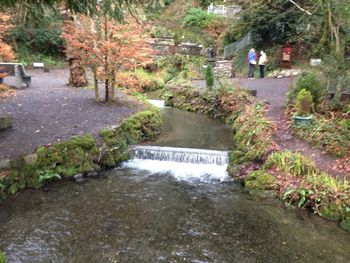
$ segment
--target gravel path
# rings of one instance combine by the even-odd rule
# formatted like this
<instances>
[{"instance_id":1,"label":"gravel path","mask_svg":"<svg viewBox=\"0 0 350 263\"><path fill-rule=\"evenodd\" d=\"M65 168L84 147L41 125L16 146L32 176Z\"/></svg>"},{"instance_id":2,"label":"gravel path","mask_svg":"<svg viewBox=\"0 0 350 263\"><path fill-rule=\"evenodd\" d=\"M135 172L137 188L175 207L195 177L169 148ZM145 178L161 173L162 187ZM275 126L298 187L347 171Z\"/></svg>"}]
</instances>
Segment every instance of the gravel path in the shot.
<instances>
[{"instance_id":1,"label":"gravel path","mask_svg":"<svg viewBox=\"0 0 350 263\"><path fill-rule=\"evenodd\" d=\"M13 128L6 131L0 132L0 160L6 158L11 158L32 153L38 145L43 145L67 139L75 135L80 135L90 133L97 135L99 130L102 128L118 124L124 118L141 110L142 106L121 94L117 93L118 101L116 104L110 104L96 103L94 100L94 91L89 89L71 88L66 85L68 78L68 70L52 70L48 73L45 73L40 70L32 70L28 73L35 75L32 79L32 87L17 91L17 96L0 101L0 115L9 115L13 117ZM5 79L5 84L14 84L14 79L9 77Z\"/></svg>"},{"instance_id":2,"label":"gravel path","mask_svg":"<svg viewBox=\"0 0 350 263\"><path fill-rule=\"evenodd\" d=\"M270 107L267 116L275 122L277 128L274 135L274 139L282 150L287 149L300 153L314 160L318 168L334 176L347 176L350 180L350 176L344 172L340 172L332 167L334 165L336 158L324 152L322 149L313 147L308 143L293 136L293 132L290 128L291 120L284 113L283 108L287 102L287 94L289 87L293 84L294 78L284 78L278 79L274 78L256 79L250 80L243 78L235 78L228 81L234 85L237 85L250 90L257 90L257 98L267 101L270 105ZM193 86L201 89L205 88L205 81L201 80L192 81Z\"/></svg>"}]
</instances>

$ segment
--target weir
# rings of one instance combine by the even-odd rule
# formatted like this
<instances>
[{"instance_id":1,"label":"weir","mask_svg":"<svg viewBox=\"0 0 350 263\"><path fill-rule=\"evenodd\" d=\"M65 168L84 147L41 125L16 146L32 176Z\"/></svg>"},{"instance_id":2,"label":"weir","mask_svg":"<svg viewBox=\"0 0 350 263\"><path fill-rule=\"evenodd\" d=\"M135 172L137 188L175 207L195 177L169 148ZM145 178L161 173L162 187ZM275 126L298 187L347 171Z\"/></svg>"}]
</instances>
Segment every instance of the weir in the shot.
<instances>
[{"instance_id":1,"label":"weir","mask_svg":"<svg viewBox=\"0 0 350 263\"><path fill-rule=\"evenodd\" d=\"M149 146L137 146L133 149L134 159L142 159L151 160L166 161L186 163L199 164L213 164L217 165L224 166L228 164L228 152L226 151L209 150L186 148L167 147Z\"/></svg>"},{"instance_id":2,"label":"weir","mask_svg":"<svg viewBox=\"0 0 350 263\"><path fill-rule=\"evenodd\" d=\"M158 108L165 108L165 104L164 100L160 100L151 99L147 100L147 101Z\"/></svg>"}]
</instances>

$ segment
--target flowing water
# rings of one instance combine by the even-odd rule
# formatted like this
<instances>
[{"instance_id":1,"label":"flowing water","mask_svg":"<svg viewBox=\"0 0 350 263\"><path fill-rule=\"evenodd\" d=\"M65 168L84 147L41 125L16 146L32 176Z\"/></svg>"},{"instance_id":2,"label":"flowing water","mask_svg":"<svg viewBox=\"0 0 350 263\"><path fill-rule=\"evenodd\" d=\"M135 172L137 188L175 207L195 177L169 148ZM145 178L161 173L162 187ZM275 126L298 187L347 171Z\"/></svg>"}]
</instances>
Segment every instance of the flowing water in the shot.
<instances>
[{"instance_id":1,"label":"flowing water","mask_svg":"<svg viewBox=\"0 0 350 263\"><path fill-rule=\"evenodd\" d=\"M16 196L11 197L0 206L0 250L5 251L9 262L190 262L194 263L207 262L350 262L350 235L335 224L301 210L287 209L276 199L266 197L260 193L253 194L246 191L226 174L227 150L232 147L230 131L222 123L210 119L205 116L164 108L163 115L165 126L160 139L152 144L139 146L134 149L134 158L116 169L102 173L99 179L89 180L82 184L77 184L70 182L60 182L50 185L44 190L28 190ZM197 150L187 148L206 149Z\"/></svg>"}]
</instances>

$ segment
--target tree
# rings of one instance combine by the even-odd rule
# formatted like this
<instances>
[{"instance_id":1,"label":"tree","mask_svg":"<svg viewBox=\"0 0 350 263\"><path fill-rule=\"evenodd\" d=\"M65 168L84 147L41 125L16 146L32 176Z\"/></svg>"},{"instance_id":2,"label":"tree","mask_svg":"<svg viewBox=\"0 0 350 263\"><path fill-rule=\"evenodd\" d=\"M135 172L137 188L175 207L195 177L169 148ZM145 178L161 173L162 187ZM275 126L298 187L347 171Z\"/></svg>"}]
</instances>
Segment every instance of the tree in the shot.
<instances>
[{"instance_id":1,"label":"tree","mask_svg":"<svg viewBox=\"0 0 350 263\"><path fill-rule=\"evenodd\" d=\"M67 24L67 29L63 36L66 41L69 48L68 52L73 56L77 58L81 61L83 66L87 66L91 68L94 75L95 97L99 101L98 76L104 80L105 84L105 101L109 101L114 100L115 88L115 77L117 72L122 69L134 68L136 66L151 60L151 50L148 46L147 39L144 34L144 26L137 23L132 19L128 19L128 23L119 23L108 15L104 14L93 19L82 15L76 17L76 21ZM74 27L74 31L69 29Z\"/></svg>"},{"instance_id":2,"label":"tree","mask_svg":"<svg viewBox=\"0 0 350 263\"><path fill-rule=\"evenodd\" d=\"M214 84L214 78L213 69L211 65L209 64L208 64L205 70L206 86L208 90L211 90L213 88Z\"/></svg>"},{"instance_id":3,"label":"tree","mask_svg":"<svg viewBox=\"0 0 350 263\"><path fill-rule=\"evenodd\" d=\"M63 18L64 24L74 21L74 14L84 14L92 17L100 14L101 12L117 20L122 21L125 11L133 14L133 6L148 5L153 5L164 2L161 0L106 0L102 1L98 0L84 0L80 1L74 0L43 0L39 1L35 0L0 0L0 7L17 7L26 6L35 7L39 10L44 11L44 7L48 7L61 10L60 11ZM68 57L70 73L69 82L72 86L85 86L87 82L85 71L81 63L77 57Z\"/></svg>"},{"instance_id":4,"label":"tree","mask_svg":"<svg viewBox=\"0 0 350 263\"><path fill-rule=\"evenodd\" d=\"M8 62L13 60L15 57L11 46L5 43L4 40L3 40L8 31L11 27L10 20L11 20L11 16L7 14L3 13L0 13L0 61Z\"/></svg>"}]
</instances>

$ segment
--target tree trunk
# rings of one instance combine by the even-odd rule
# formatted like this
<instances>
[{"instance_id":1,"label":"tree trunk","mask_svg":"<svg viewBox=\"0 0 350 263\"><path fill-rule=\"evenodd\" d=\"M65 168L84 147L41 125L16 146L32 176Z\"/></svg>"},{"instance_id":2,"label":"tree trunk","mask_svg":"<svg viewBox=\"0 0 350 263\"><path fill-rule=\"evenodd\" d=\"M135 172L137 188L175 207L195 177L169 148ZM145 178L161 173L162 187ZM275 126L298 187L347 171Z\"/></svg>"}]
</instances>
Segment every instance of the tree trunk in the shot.
<instances>
[{"instance_id":1,"label":"tree trunk","mask_svg":"<svg viewBox=\"0 0 350 263\"><path fill-rule=\"evenodd\" d=\"M69 83L71 86L78 87L82 87L87 85L88 83L86 77L85 69L81 62L81 60L77 58L70 57L68 60L69 62L69 68L70 72Z\"/></svg>"},{"instance_id":2,"label":"tree trunk","mask_svg":"<svg viewBox=\"0 0 350 263\"><path fill-rule=\"evenodd\" d=\"M105 55L104 68L105 66L105 101L108 102L109 100L109 84L110 80L109 63L108 58L109 60L108 52L108 50ZM107 43L108 40L108 29L107 16L105 13L104 18L104 38Z\"/></svg>"},{"instance_id":3,"label":"tree trunk","mask_svg":"<svg viewBox=\"0 0 350 263\"><path fill-rule=\"evenodd\" d=\"M86 76L85 69L80 59L72 56L70 51L69 53L70 47L66 45L66 51L67 57L69 64L70 77L69 78L69 85L76 87L82 87L87 85L88 83ZM60 12L63 19L63 23L64 25L66 21L75 21L74 17L69 10L67 6L67 1L65 0L61 0L60 3Z\"/></svg>"},{"instance_id":4,"label":"tree trunk","mask_svg":"<svg viewBox=\"0 0 350 263\"><path fill-rule=\"evenodd\" d=\"M96 102L100 102L99 89L98 85L97 72L97 68L95 67L93 68L92 68L94 80L94 84L95 98Z\"/></svg>"},{"instance_id":5,"label":"tree trunk","mask_svg":"<svg viewBox=\"0 0 350 263\"><path fill-rule=\"evenodd\" d=\"M110 100L113 101L115 100L115 86L116 82L115 75L116 74L114 69L113 71L112 69L111 77L112 75L111 84L111 89Z\"/></svg>"},{"instance_id":6,"label":"tree trunk","mask_svg":"<svg viewBox=\"0 0 350 263\"><path fill-rule=\"evenodd\" d=\"M109 80L110 79L106 78L105 83L105 100L106 102L109 101Z\"/></svg>"}]
</instances>

